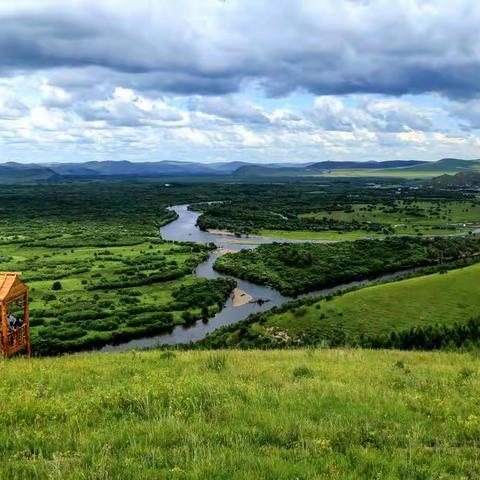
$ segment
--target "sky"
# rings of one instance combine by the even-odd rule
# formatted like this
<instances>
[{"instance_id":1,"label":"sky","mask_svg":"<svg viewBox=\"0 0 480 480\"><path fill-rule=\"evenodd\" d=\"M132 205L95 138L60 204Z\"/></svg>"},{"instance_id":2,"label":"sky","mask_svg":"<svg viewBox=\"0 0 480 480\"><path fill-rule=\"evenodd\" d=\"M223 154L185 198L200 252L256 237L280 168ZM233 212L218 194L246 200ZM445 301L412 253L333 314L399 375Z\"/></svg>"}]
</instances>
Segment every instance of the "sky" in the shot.
<instances>
[{"instance_id":1,"label":"sky","mask_svg":"<svg viewBox=\"0 0 480 480\"><path fill-rule=\"evenodd\" d=\"M476 0L153 0L0 0L0 162L44 163L100 160L224 162L237 160L262 163L354 160L358 161L404 159L436 160L445 157L480 158L480 2Z\"/></svg>"}]
</instances>

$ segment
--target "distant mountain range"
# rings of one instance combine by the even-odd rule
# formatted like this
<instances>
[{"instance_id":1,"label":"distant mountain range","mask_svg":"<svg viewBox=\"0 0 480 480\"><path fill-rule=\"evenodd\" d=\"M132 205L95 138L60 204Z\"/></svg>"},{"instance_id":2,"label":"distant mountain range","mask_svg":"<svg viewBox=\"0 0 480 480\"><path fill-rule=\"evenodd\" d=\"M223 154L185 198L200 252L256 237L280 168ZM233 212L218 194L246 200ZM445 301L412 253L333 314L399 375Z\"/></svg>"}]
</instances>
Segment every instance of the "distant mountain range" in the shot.
<instances>
[{"instance_id":1,"label":"distant mountain range","mask_svg":"<svg viewBox=\"0 0 480 480\"><path fill-rule=\"evenodd\" d=\"M480 160L466 160L449 158L433 162L413 160L404 160L355 162L351 161L340 162L328 161L298 164L292 163L281 163L259 164L238 161L203 164L196 162L161 161L157 162L103 161L93 161L82 163L32 164L22 164L11 162L0 165L0 183L20 183L53 182L74 178L134 178L205 176L232 176L239 178L326 176L386 176L431 177L465 171L480 171Z\"/></svg>"}]
</instances>

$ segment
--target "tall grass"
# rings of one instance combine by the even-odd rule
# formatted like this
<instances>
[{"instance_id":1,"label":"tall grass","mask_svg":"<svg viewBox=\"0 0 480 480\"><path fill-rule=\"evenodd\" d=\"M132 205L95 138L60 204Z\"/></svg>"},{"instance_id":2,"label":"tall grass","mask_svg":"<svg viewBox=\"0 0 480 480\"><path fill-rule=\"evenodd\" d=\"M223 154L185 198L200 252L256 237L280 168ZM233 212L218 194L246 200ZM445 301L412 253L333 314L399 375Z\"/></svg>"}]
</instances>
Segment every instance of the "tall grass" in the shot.
<instances>
[{"instance_id":1,"label":"tall grass","mask_svg":"<svg viewBox=\"0 0 480 480\"><path fill-rule=\"evenodd\" d=\"M92 354L40 359L18 359L0 362L0 453L0 478L11 479L310 479L367 479L480 478L480 405L477 398L480 387L480 359L470 354L311 349L290 351L175 352L175 356L156 351L115 354Z\"/></svg>"}]
</instances>

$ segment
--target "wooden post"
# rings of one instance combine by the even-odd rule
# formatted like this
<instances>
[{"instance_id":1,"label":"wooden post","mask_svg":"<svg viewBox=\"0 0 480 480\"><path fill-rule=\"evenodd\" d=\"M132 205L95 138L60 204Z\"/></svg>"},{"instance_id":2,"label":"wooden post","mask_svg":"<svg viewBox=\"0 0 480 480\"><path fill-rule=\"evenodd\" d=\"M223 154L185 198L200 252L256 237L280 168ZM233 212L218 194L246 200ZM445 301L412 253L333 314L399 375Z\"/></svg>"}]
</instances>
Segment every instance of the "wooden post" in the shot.
<instances>
[{"instance_id":1,"label":"wooden post","mask_svg":"<svg viewBox=\"0 0 480 480\"><path fill-rule=\"evenodd\" d=\"M25 332L25 336L27 352L27 356L29 357L31 356L30 337L29 311L29 300L28 287L25 293L23 305L24 309L24 316Z\"/></svg>"},{"instance_id":2,"label":"wooden post","mask_svg":"<svg viewBox=\"0 0 480 480\"><path fill-rule=\"evenodd\" d=\"M6 302L4 301L0 303L1 309L1 320L2 342L2 348L3 352L2 352L4 356L8 356L8 336L7 313L7 309Z\"/></svg>"}]
</instances>

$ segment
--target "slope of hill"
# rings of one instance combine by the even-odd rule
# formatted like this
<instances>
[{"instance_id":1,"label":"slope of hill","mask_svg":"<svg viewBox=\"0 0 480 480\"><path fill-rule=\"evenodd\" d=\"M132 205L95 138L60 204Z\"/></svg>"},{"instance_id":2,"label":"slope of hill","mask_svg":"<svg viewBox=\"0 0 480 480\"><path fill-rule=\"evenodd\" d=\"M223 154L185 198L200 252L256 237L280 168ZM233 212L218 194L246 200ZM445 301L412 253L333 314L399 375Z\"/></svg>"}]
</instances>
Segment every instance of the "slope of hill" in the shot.
<instances>
[{"instance_id":1,"label":"slope of hill","mask_svg":"<svg viewBox=\"0 0 480 480\"><path fill-rule=\"evenodd\" d=\"M15 164L10 164L15 171L20 168L41 169L48 169L59 176L72 177L148 177L171 176L221 176L230 175L235 171L242 167L255 165L251 163L238 161L224 162L219 162L207 164L196 162L173 161L167 160L155 162L134 162L123 160L116 161L92 161L81 163L75 162L61 163L57 163L45 165L31 164L27 165ZM261 168L286 168L288 164L266 164ZM296 167L304 167L310 164L300 164Z\"/></svg>"},{"instance_id":2,"label":"slope of hill","mask_svg":"<svg viewBox=\"0 0 480 480\"><path fill-rule=\"evenodd\" d=\"M264 177L287 176L293 177L302 176L319 176L372 177L409 177L413 178L432 177L447 173L456 173L460 171L480 171L480 160L443 159L435 162L408 161L362 162L321 162L304 167L297 168L293 167L273 169L259 166L245 166L238 169L233 175L244 177Z\"/></svg>"},{"instance_id":3,"label":"slope of hill","mask_svg":"<svg viewBox=\"0 0 480 480\"><path fill-rule=\"evenodd\" d=\"M65 177L87 177L91 178L122 177L200 176L232 176L244 178L271 177L336 176L355 177L431 177L459 172L480 171L480 160L443 159L437 162L427 162L412 160L374 162L356 162L352 161L338 162L328 161L313 163L283 163L257 164L237 161L206 164L195 162L171 161L148 162L112 161L93 161L82 163L58 163L46 165L9 163L0 165L0 183L32 182Z\"/></svg>"},{"instance_id":4,"label":"slope of hill","mask_svg":"<svg viewBox=\"0 0 480 480\"><path fill-rule=\"evenodd\" d=\"M381 168L388 169L393 168L419 166L429 162L414 160L399 160L397 161L368 161L364 162L348 161L334 162L336 161L326 161L314 163L308 167L311 170L328 170L351 169L377 169Z\"/></svg>"},{"instance_id":5,"label":"slope of hill","mask_svg":"<svg viewBox=\"0 0 480 480\"><path fill-rule=\"evenodd\" d=\"M233 173L237 176L284 176L319 175L325 174L332 171L339 171L355 169L362 170L392 169L402 167L419 166L427 162L412 160L407 160L403 161L382 161L378 162L374 161L361 162L351 161L326 161L313 163L305 165L295 165L289 164L288 166L279 164L265 165L246 165L241 167Z\"/></svg>"},{"instance_id":6,"label":"slope of hill","mask_svg":"<svg viewBox=\"0 0 480 480\"><path fill-rule=\"evenodd\" d=\"M0 183L6 184L15 183L33 183L41 181L55 180L59 178L55 171L47 167L38 165L25 165L14 163L13 162L0 165Z\"/></svg>"},{"instance_id":7,"label":"slope of hill","mask_svg":"<svg viewBox=\"0 0 480 480\"><path fill-rule=\"evenodd\" d=\"M456 173L460 171L473 171L480 170L480 160L467 160L452 158L445 158L436 162L424 163L424 164L408 167L409 172L433 172Z\"/></svg>"},{"instance_id":8,"label":"slope of hill","mask_svg":"<svg viewBox=\"0 0 480 480\"><path fill-rule=\"evenodd\" d=\"M291 313L272 318L271 323L279 326L283 324L291 326L293 331L299 332L307 323L316 324L327 332L341 325L349 336L387 334L394 330L402 330L415 326L432 325L436 323L449 324L456 322L465 322L480 314L480 263L465 268L451 271L444 274L435 274L369 287L334 297L331 301L322 301L309 307L301 317L294 317Z\"/></svg>"},{"instance_id":9,"label":"slope of hill","mask_svg":"<svg viewBox=\"0 0 480 480\"><path fill-rule=\"evenodd\" d=\"M69 174L73 166L77 169L74 175L83 175L80 169L87 169L85 175L104 176L129 176L144 177L164 175L210 175L216 173L206 165L192 163L168 161L154 162L105 161L92 161L79 164L58 164L51 166L58 174Z\"/></svg>"},{"instance_id":10,"label":"slope of hill","mask_svg":"<svg viewBox=\"0 0 480 480\"><path fill-rule=\"evenodd\" d=\"M362 336L377 338L395 332L406 331L414 327L432 327L438 324L452 326L456 323L464 325L472 318L478 318L480 313L480 264L475 264L464 268L453 270L443 274L426 275L394 282L370 286L328 298L316 300L308 298L286 304L276 311L267 312L260 318L251 317L241 324L216 331L202 342L209 347L225 347L278 345L277 338L287 338L290 344L316 344L323 341L332 344L354 343Z\"/></svg>"},{"instance_id":11,"label":"slope of hill","mask_svg":"<svg viewBox=\"0 0 480 480\"><path fill-rule=\"evenodd\" d=\"M91 354L39 359L17 359L0 363L2 416L0 477L22 479L39 478L198 479L385 478L448 478L480 478L477 446L480 424L480 405L477 400L480 383L478 356L450 353L343 350L299 350L293 351L165 352L157 351L116 354Z\"/></svg>"}]
</instances>

